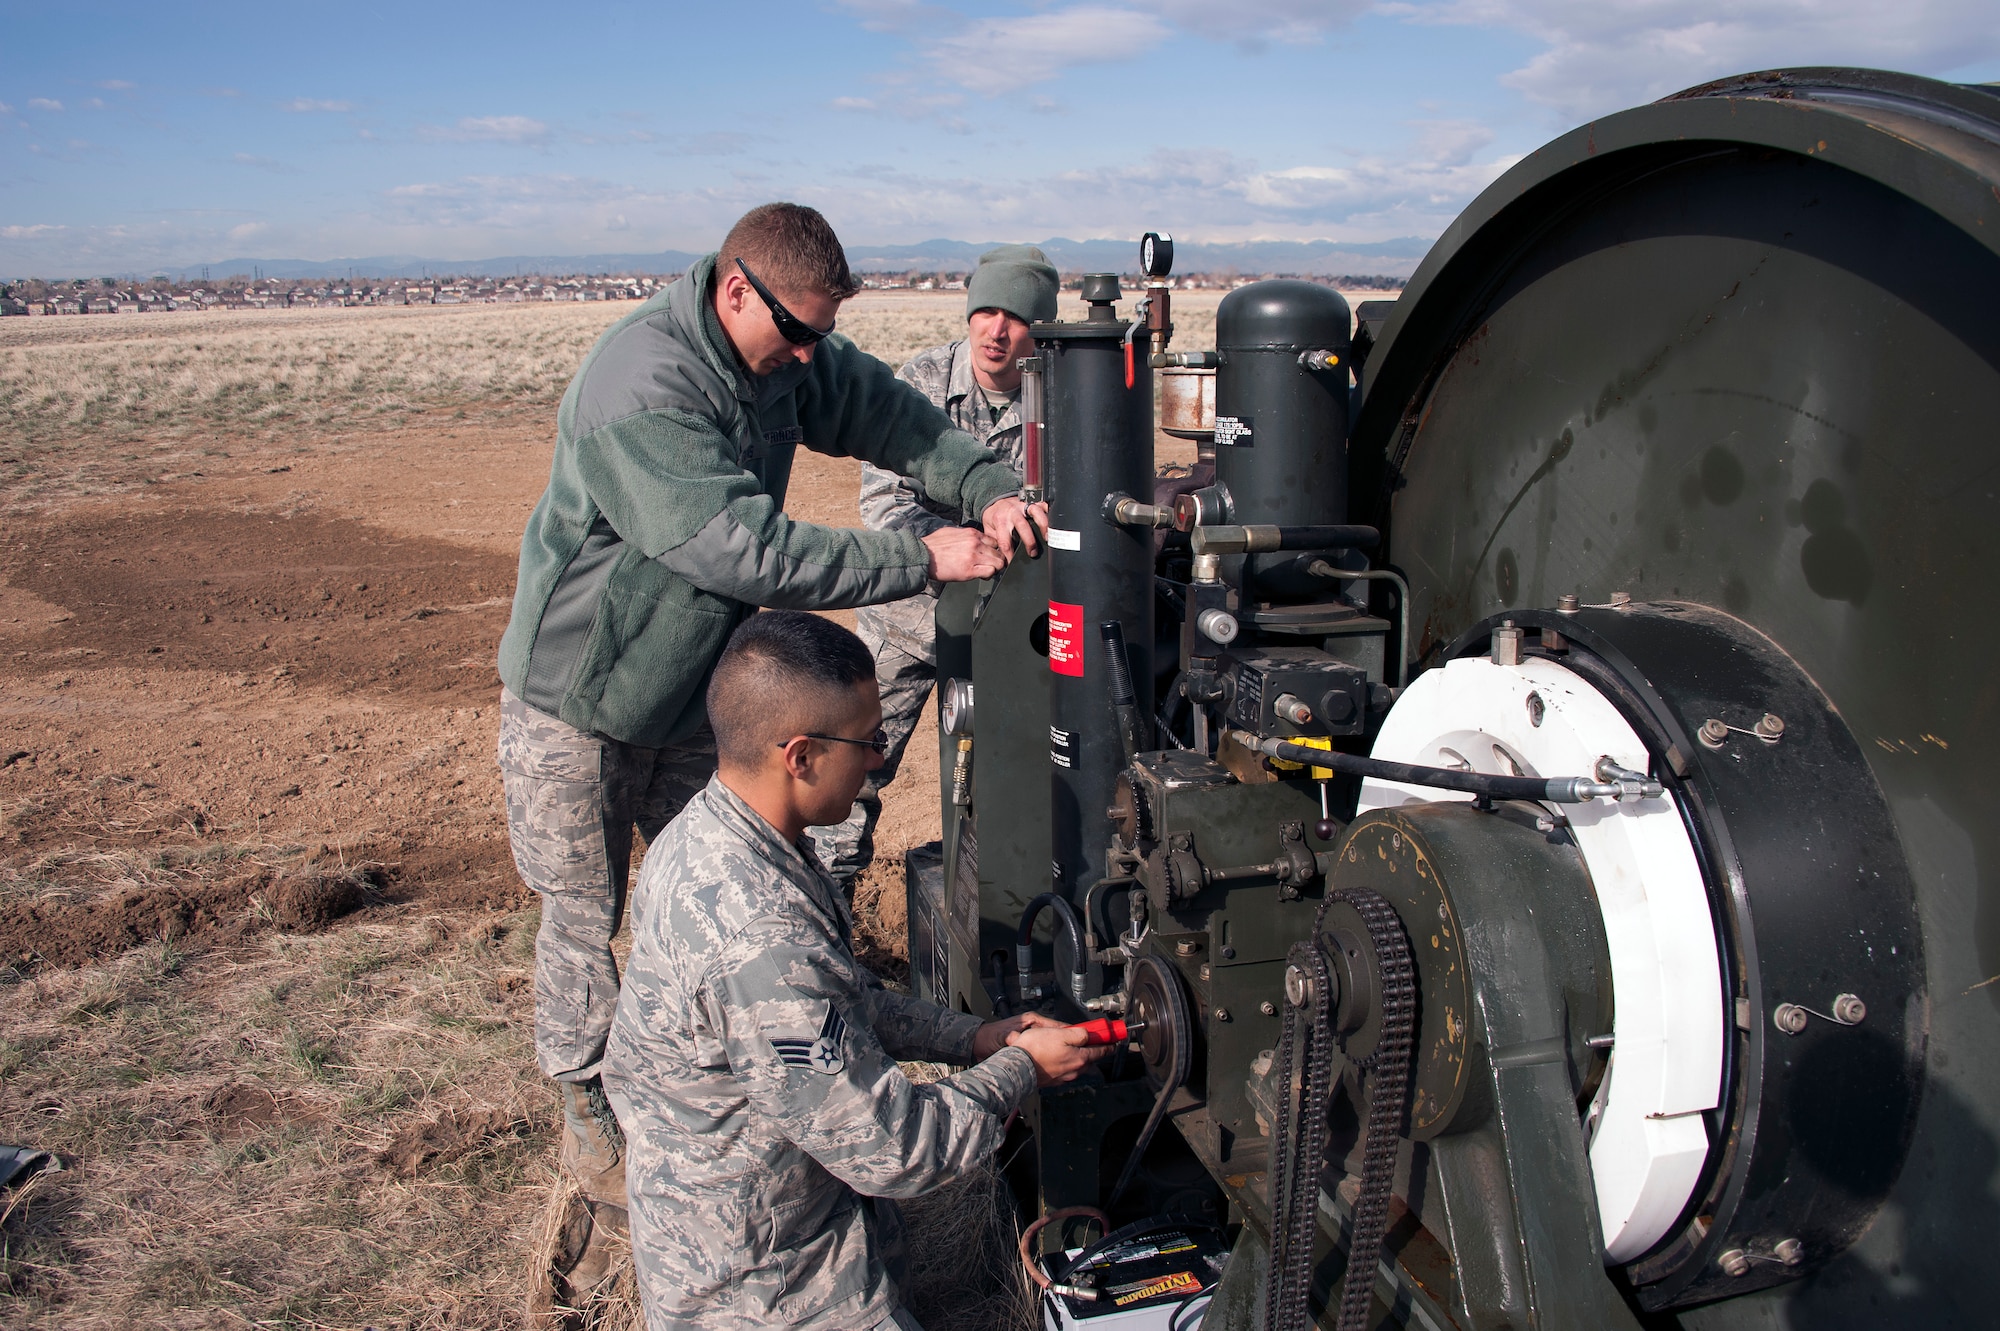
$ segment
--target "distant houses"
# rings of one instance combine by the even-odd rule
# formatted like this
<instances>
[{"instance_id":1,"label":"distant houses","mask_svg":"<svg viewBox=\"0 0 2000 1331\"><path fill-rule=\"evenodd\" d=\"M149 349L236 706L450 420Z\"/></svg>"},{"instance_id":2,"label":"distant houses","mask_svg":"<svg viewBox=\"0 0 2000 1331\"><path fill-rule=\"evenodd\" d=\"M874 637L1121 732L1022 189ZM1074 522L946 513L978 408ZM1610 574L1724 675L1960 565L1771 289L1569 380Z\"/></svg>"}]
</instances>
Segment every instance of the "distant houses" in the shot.
<instances>
[{"instance_id":1,"label":"distant houses","mask_svg":"<svg viewBox=\"0 0 2000 1331\"><path fill-rule=\"evenodd\" d=\"M620 274L616 275L523 275L515 279L431 278L333 282L232 278L224 281L174 284L161 277L147 283L77 280L56 282L28 279L0 285L0 316L144 313L166 313L185 310L322 309L368 306L510 304L537 301L644 300L676 280L680 274Z\"/></svg>"},{"instance_id":2,"label":"distant houses","mask_svg":"<svg viewBox=\"0 0 2000 1331\"><path fill-rule=\"evenodd\" d=\"M598 275L534 275L505 278L459 278L426 276L380 280L316 281L234 277L225 280L175 283L161 277L140 284L109 279L50 281L28 278L0 285L0 316L162 313L191 310L320 309L372 306L511 304L533 302L644 300L676 280L680 274ZM1265 277L1292 276L1345 289L1400 290L1405 279L1384 275L1225 274L1192 273L1170 279L1176 290L1231 289ZM864 289L882 291L963 292L968 274L959 271L861 274ZM1064 285L1075 288L1081 275L1067 274Z\"/></svg>"}]
</instances>

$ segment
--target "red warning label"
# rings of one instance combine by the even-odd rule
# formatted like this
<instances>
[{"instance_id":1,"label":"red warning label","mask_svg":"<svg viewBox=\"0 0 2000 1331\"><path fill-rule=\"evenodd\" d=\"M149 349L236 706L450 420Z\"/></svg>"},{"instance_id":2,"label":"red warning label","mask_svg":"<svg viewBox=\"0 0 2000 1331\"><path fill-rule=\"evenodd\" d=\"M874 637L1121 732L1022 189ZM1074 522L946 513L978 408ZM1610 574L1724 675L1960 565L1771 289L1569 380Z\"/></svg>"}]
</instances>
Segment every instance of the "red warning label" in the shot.
<instances>
[{"instance_id":1,"label":"red warning label","mask_svg":"<svg viewBox=\"0 0 2000 1331\"><path fill-rule=\"evenodd\" d=\"M1084 672L1083 606L1050 601L1048 612L1048 660L1053 673L1080 678Z\"/></svg>"}]
</instances>

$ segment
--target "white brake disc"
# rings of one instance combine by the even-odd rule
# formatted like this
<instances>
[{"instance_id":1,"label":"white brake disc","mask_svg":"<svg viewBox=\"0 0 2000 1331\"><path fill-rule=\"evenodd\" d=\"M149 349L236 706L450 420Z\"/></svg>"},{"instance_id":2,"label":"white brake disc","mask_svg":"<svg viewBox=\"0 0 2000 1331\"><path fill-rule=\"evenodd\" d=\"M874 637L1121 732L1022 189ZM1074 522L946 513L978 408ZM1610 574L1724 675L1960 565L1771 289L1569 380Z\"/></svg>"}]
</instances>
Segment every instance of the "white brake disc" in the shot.
<instances>
[{"instance_id":1,"label":"white brake disc","mask_svg":"<svg viewBox=\"0 0 2000 1331\"><path fill-rule=\"evenodd\" d=\"M1672 795L1655 799L1562 806L1596 893L1609 952L1615 1005L1613 1050L1589 1148L1607 1260L1620 1263L1642 1256L1678 1219L1699 1180L1709 1145L1701 1113L1718 1105L1726 1028L1718 951L1703 875ZM1612 704L1581 676L1545 658L1528 658L1511 667L1473 656L1421 675L1396 702L1374 745L1373 756L1397 762L1535 777L1590 775L1602 755L1635 772L1649 768L1645 746ZM1370 779L1362 786L1359 811L1472 796Z\"/></svg>"}]
</instances>

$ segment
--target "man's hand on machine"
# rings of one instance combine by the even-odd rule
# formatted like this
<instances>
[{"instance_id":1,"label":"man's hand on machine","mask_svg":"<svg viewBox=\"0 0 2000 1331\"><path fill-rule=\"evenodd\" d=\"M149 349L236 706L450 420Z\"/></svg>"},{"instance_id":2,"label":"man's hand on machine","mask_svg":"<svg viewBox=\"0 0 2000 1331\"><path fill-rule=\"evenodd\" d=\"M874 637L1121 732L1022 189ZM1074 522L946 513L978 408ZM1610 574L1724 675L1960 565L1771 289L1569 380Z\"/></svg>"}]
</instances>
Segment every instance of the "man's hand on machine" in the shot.
<instances>
[{"instance_id":1,"label":"man's hand on machine","mask_svg":"<svg viewBox=\"0 0 2000 1331\"><path fill-rule=\"evenodd\" d=\"M949 527L940 529L921 539L929 551L929 577L941 583L972 581L994 576L1003 569L1007 561L1002 549L983 531L969 527Z\"/></svg>"},{"instance_id":2,"label":"man's hand on machine","mask_svg":"<svg viewBox=\"0 0 2000 1331\"><path fill-rule=\"evenodd\" d=\"M1014 541L1018 540L1023 551L1032 557L1039 552L1041 536L1046 532L1049 523L1046 502L1027 505L1017 496L1006 496L990 503L982 514L982 524L988 537L1011 559Z\"/></svg>"}]
</instances>

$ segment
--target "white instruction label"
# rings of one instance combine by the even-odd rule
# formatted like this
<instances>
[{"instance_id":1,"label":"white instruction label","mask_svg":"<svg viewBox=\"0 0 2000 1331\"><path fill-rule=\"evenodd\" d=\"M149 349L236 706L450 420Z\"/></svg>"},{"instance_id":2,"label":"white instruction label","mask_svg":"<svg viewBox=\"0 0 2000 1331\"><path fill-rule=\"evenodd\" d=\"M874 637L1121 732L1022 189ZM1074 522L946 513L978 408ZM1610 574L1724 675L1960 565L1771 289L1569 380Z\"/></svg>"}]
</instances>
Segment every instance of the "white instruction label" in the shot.
<instances>
[{"instance_id":1,"label":"white instruction label","mask_svg":"<svg viewBox=\"0 0 2000 1331\"><path fill-rule=\"evenodd\" d=\"M1071 551L1080 551L1081 539L1079 531L1050 527L1046 533L1049 545L1053 548Z\"/></svg>"}]
</instances>

